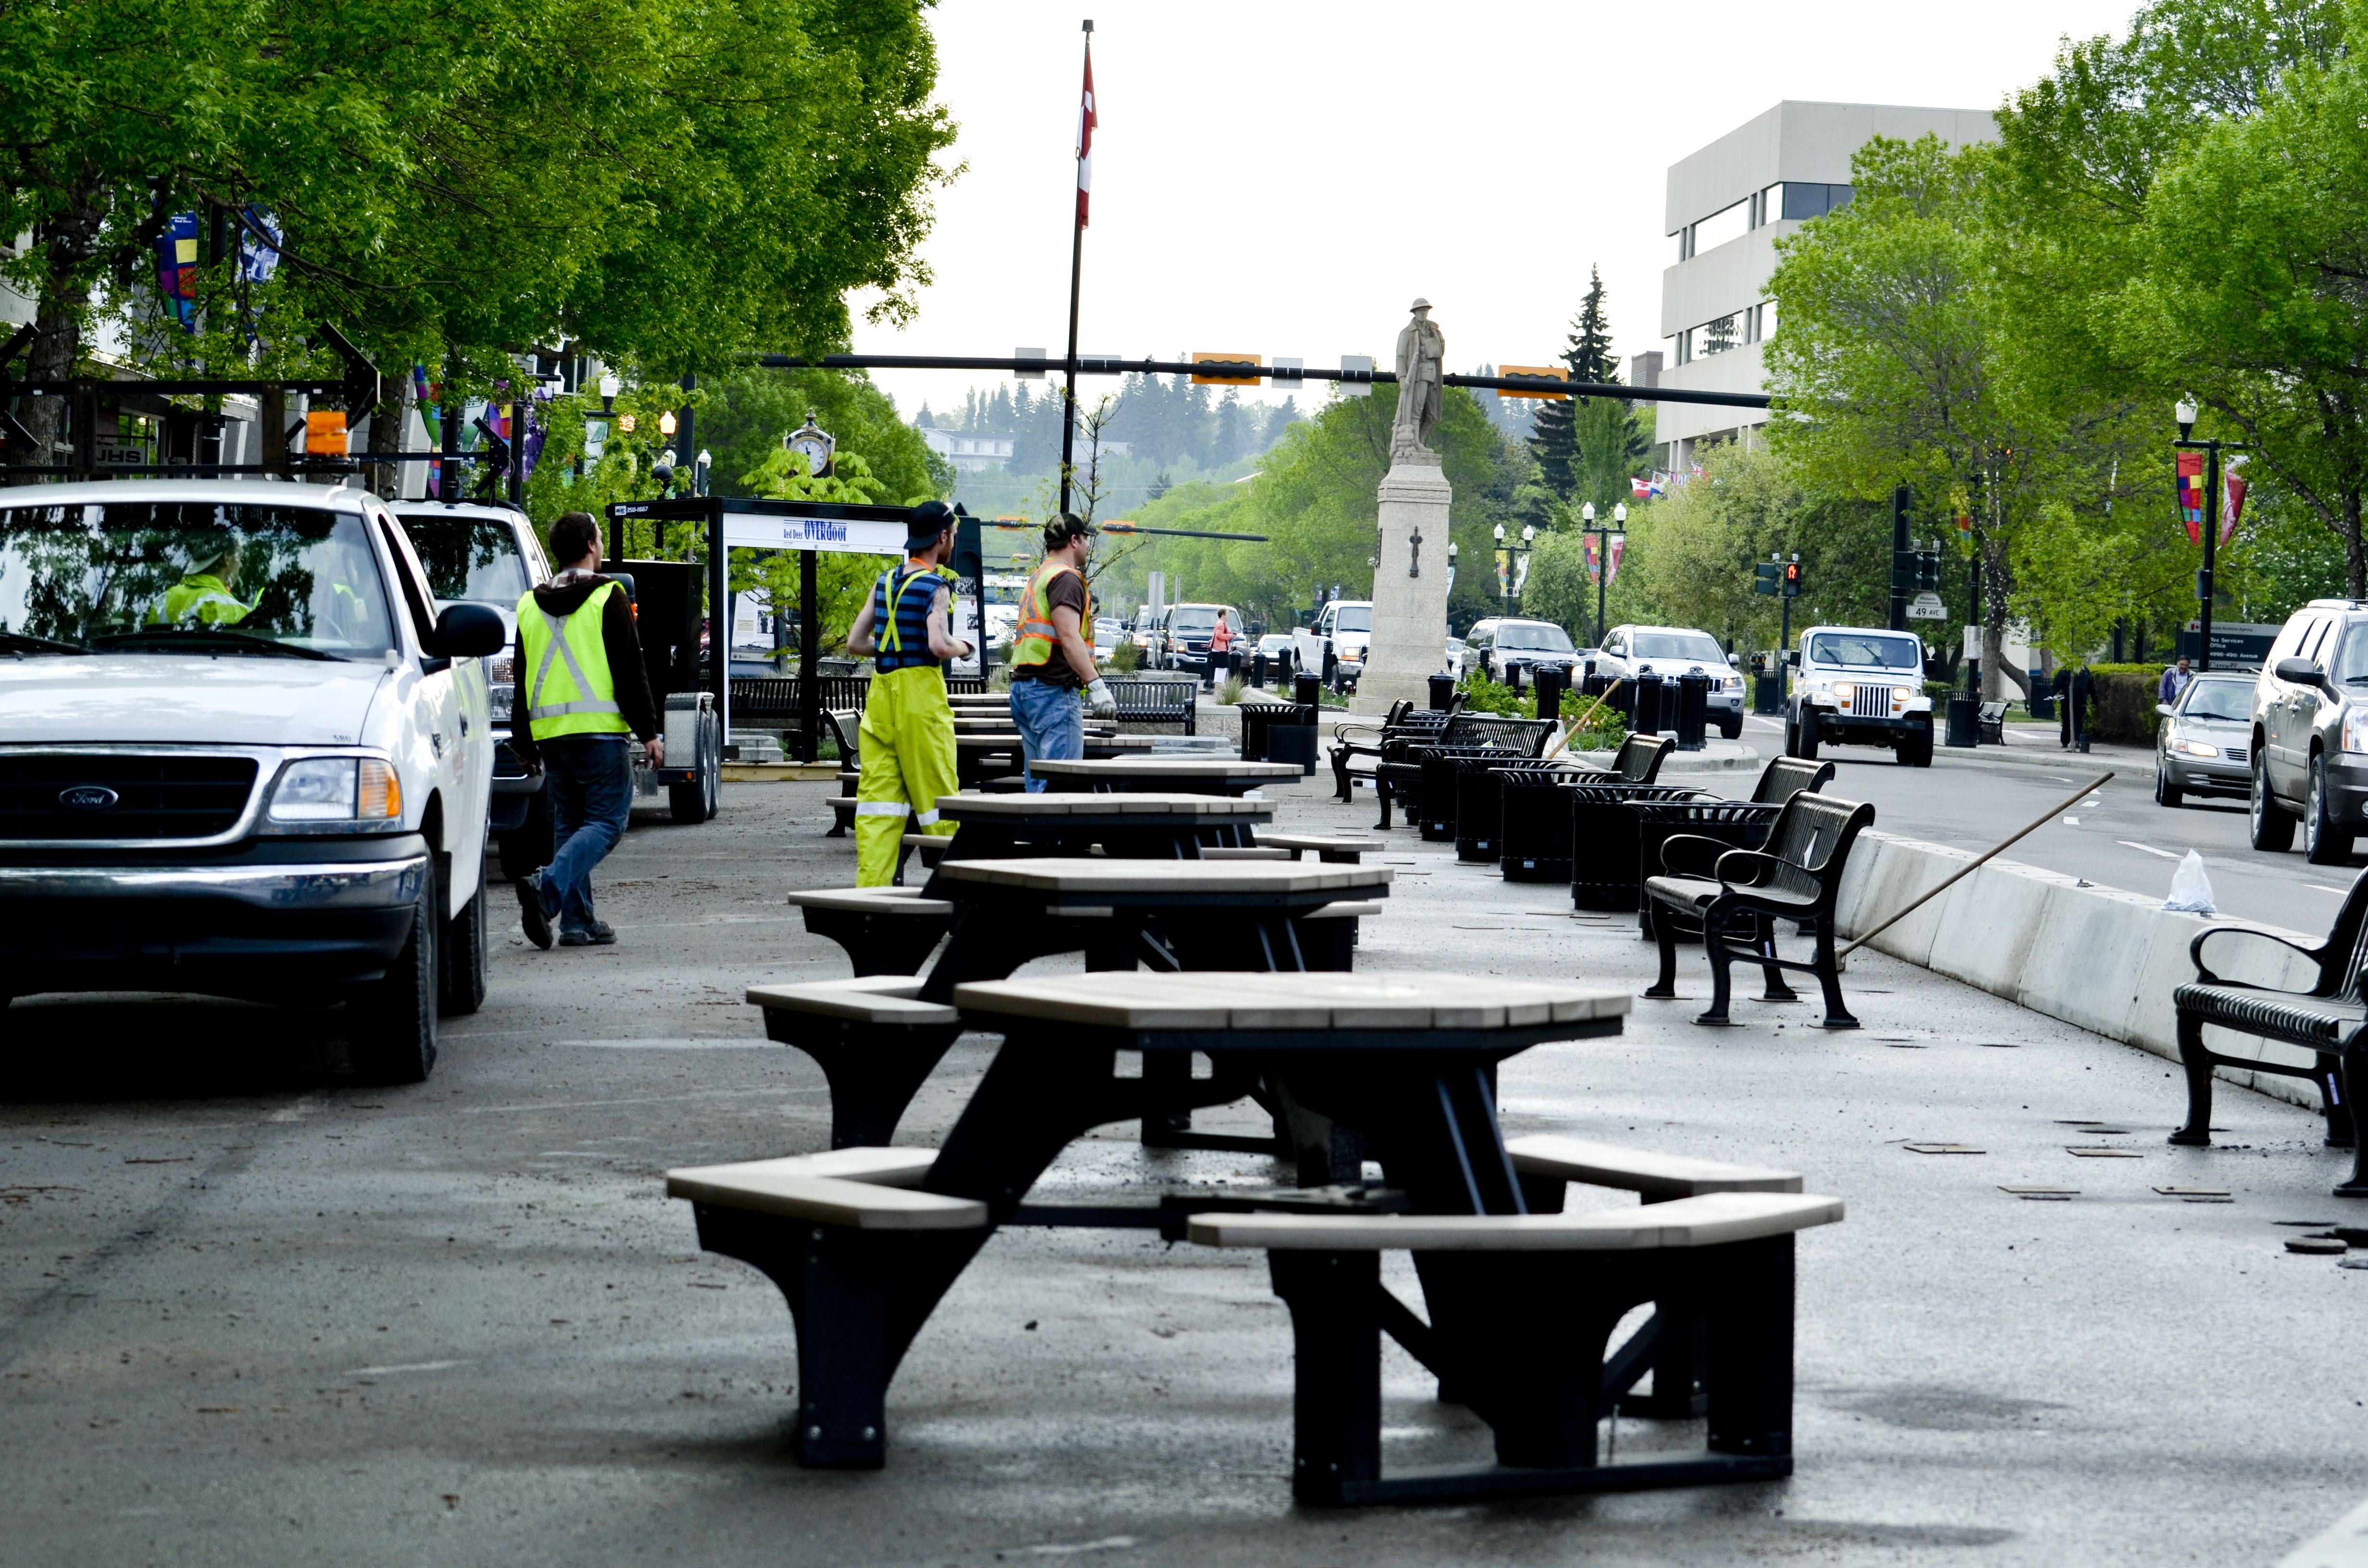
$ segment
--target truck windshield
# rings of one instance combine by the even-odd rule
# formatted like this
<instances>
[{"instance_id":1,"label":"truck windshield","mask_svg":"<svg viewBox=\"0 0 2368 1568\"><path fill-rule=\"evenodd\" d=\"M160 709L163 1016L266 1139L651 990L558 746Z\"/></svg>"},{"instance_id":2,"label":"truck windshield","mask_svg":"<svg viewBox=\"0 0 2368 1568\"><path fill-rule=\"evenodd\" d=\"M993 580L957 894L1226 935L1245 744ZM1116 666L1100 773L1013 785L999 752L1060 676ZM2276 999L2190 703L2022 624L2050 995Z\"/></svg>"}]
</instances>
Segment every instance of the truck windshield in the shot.
<instances>
[{"instance_id":1,"label":"truck windshield","mask_svg":"<svg viewBox=\"0 0 2368 1568\"><path fill-rule=\"evenodd\" d=\"M409 515L400 520L428 575L431 592L440 600L467 600L514 607L531 585L511 524L498 519Z\"/></svg>"},{"instance_id":2,"label":"truck windshield","mask_svg":"<svg viewBox=\"0 0 2368 1568\"><path fill-rule=\"evenodd\" d=\"M1721 664L1725 662L1725 654L1713 637L1702 632L1636 632L1634 636L1634 655L1641 658L1664 658Z\"/></svg>"},{"instance_id":3,"label":"truck windshield","mask_svg":"<svg viewBox=\"0 0 2368 1568\"><path fill-rule=\"evenodd\" d=\"M1904 671L1920 671L1923 663L1921 643L1917 640L1869 632L1823 632L1810 638L1808 658L1815 664Z\"/></svg>"},{"instance_id":4,"label":"truck windshield","mask_svg":"<svg viewBox=\"0 0 2368 1568\"><path fill-rule=\"evenodd\" d=\"M1169 616L1169 628L1176 632L1198 634L1209 632L1214 628L1217 612L1214 608L1179 608L1171 610Z\"/></svg>"},{"instance_id":5,"label":"truck windshield","mask_svg":"<svg viewBox=\"0 0 2368 1568\"><path fill-rule=\"evenodd\" d=\"M1501 649L1548 652L1570 652L1574 648L1568 634L1561 627L1542 623L1504 623L1497 629L1495 641L1496 646Z\"/></svg>"},{"instance_id":6,"label":"truck windshield","mask_svg":"<svg viewBox=\"0 0 2368 1568\"><path fill-rule=\"evenodd\" d=\"M1371 628L1371 610L1368 605L1341 605L1336 612L1335 628L1337 631L1370 632Z\"/></svg>"},{"instance_id":7,"label":"truck windshield","mask_svg":"<svg viewBox=\"0 0 2368 1568\"><path fill-rule=\"evenodd\" d=\"M359 516L306 506L180 502L20 506L0 509L0 650L16 653L110 651L174 653L186 646L212 654L240 651L377 659L396 645L379 564Z\"/></svg>"}]
</instances>

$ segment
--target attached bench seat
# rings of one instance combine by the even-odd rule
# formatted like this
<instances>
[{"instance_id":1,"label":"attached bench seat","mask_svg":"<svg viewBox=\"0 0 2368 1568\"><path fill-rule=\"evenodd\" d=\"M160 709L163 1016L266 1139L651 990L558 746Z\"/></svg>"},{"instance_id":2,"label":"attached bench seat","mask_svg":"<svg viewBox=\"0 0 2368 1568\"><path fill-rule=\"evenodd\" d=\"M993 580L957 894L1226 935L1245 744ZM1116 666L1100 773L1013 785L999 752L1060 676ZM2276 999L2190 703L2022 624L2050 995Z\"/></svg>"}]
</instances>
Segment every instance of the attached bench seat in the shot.
<instances>
[{"instance_id":1,"label":"attached bench seat","mask_svg":"<svg viewBox=\"0 0 2368 1568\"><path fill-rule=\"evenodd\" d=\"M2305 949L2273 932L2236 926L2211 926L2193 937L2189 951L2198 977L2173 989L2172 998L2188 1095L2188 1119L2169 1139L2170 1143L2208 1146L2214 1068L2225 1067L2312 1080L2321 1092L2327 1145L2358 1149L2351 1176L2334 1189L2337 1195L2368 1197L2368 1140L2360 1139L2350 1094L2368 1089L2368 1003L2362 999L2362 968L2368 964L2368 872L2353 881L2324 942ZM2206 946L2234 937L2245 937L2281 947L2311 961L2318 970L2308 992L2292 992L2221 978L2205 963ZM2314 1061L2309 1067L2217 1052L2206 1045L2202 1030L2209 1025L2310 1051Z\"/></svg>"},{"instance_id":2,"label":"attached bench seat","mask_svg":"<svg viewBox=\"0 0 2368 1568\"><path fill-rule=\"evenodd\" d=\"M951 926L954 905L949 901L920 898L918 888L884 887L801 891L788 894L788 903L803 907L807 931L837 942L847 950L857 975L916 975Z\"/></svg>"},{"instance_id":3,"label":"attached bench seat","mask_svg":"<svg viewBox=\"0 0 2368 1568\"><path fill-rule=\"evenodd\" d=\"M961 1032L960 1016L953 1007L918 1000L922 979L907 975L871 975L812 983L751 985L746 1000L763 1010L768 1038L806 1052L821 1068L830 1087L833 1150L886 1143L917 1090Z\"/></svg>"},{"instance_id":4,"label":"attached bench seat","mask_svg":"<svg viewBox=\"0 0 2368 1568\"><path fill-rule=\"evenodd\" d=\"M1336 901L1313 909L1298 918L1296 934L1304 960L1309 969L1346 972L1354 969L1354 951L1359 943L1361 919L1381 915L1387 906L1378 901Z\"/></svg>"},{"instance_id":5,"label":"attached bench seat","mask_svg":"<svg viewBox=\"0 0 2368 1568\"><path fill-rule=\"evenodd\" d=\"M1792 1473L1794 1233L1844 1218L1840 1199L1800 1193L1727 1190L1614 1210L1567 1213L1467 1215L1210 1213L1190 1217L1188 1238L1205 1246L1266 1248L1275 1289L1292 1311L1294 1339L1294 1497L1310 1506L1458 1501L1520 1494L1590 1492L1773 1479ZM1497 1466L1385 1477L1381 1469L1381 1337L1388 1331L1496 1432ZM1715 1375L1706 1389L1707 1453L1604 1466L1596 1452L1598 1421L1654 1361L1670 1324L1699 1330ZM1379 1252L1415 1251L1434 1321L1423 1324L1382 1286ZM1609 1338L1630 1308L1651 1300L1663 1310L1607 1360Z\"/></svg>"},{"instance_id":6,"label":"attached bench seat","mask_svg":"<svg viewBox=\"0 0 2368 1568\"><path fill-rule=\"evenodd\" d=\"M747 1263L771 1278L787 1300L796 1327L799 1459L807 1466L877 1469L885 1460L884 1396L891 1376L917 1324L882 1330L882 1304L895 1278L917 1258L951 1247L974 1247L990 1217L983 1201L915 1190L937 1160L933 1150L865 1146L779 1159L673 1170L667 1174L667 1194L691 1201L700 1248Z\"/></svg>"},{"instance_id":7,"label":"attached bench seat","mask_svg":"<svg viewBox=\"0 0 2368 1568\"><path fill-rule=\"evenodd\" d=\"M1273 861L1296 860L1300 858L1281 846L1201 846L1198 850L1199 857L1205 860L1257 861Z\"/></svg>"},{"instance_id":8,"label":"attached bench seat","mask_svg":"<svg viewBox=\"0 0 2368 1568\"><path fill-rule=\"evenodd\" d=\"M1543 1183L1576 1183L1638 1192L1651 1201L1691 1198L1716 1192L1799 1193L1804 1182L1799 1173L1646 1151L1556 1134L1536 1134L1508 1140L1506 1146L1533 1211L1547 1206ZM1562 1195L1553 1191L1551 1208L1559 1209Z\"/></svg>"},{"instance_id":9,"label":"attached bench seat","mask_svg":"<svg viewBox=\"0 0 2368 1568\"><path fill-rule=\"evenodd\" d=\"M1291 859L1298 860L1307 854L1314 854L1321 863L1360 864L1362 853L1380 846L1376 841L1365 838L1286 833L1272 833L1260 830L1256 835L1258 845L1286 850Z\"/></svg>"},{"instance_id":10,"label":"attached bench seat","mask_svg":"<svg viewBox=\"0 0 2368 1568\"><path fill-rule=\"evenodd\" d=\"M1874 818L1874 807L1801 790L1788 798L1768 833L1769 851L1736 849L1716 839L1680 835L1665 839L1661 855L1667 873L1645 881L1645 895L1661 908L1700 919L1713 983L1713 1005L1694 1020L1711 1026L1729 1023L1730 965L1738 959L1760 966L1766 982L1762 1000L1780 1002L1798 999L1782 977L1785 969L1816 973L1827 1009L1822 1027L1837 1029L1861 1027L1843 1003L1835 949L1834 913L1844 868L1857 836ZM1676 921L1656 918L1653 930L1659 955L1659 973L1646 997L1675 999ZM1778 918L1793 920L1813 933L1814 955L1807 962L1780 958L1774 938Z\"/></svg>"},{"instance_id":11,"label":"attached bench seat","mask_svg":"<svg viewBox=\"0 0 2368 1568\"><path fill-rule=\"evenodd\" d=\"M852 1147L820 1153L674 1170L667 1173L667 1196L711 1207L866 1230L908 1231L975 1229L988 1222L987 1206L981 1201L914 1191L936 1160L935 1150L886 1147Z\"/></svg>"},{"instance_id":12,"label":"attached bench seat","mask_svg":"<svg viewBox=\"0 0 2368 1568\"><path fill-rule=\"evenodd\" d=\"M923 868L933 869L940 861L952 835L941 834L916 834L907 833L901 836L903 850L917 853Z\"/></svg>"}]
</instances>

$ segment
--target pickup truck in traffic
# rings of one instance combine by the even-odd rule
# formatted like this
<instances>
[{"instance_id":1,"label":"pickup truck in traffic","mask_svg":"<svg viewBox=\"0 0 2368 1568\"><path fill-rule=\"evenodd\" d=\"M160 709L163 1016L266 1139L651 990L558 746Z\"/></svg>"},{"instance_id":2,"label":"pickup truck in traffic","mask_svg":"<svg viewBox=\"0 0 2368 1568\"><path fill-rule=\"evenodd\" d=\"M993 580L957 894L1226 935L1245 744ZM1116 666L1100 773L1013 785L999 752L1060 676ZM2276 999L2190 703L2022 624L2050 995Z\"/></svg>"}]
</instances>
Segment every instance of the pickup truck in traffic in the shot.
<instances>
[{"instance_id":1,"label":"pickup truck in traffic","mask_svg":"<svg viewBox=\"0 0 2368 1568\"><path fill-rule=\"evenodd\" d=\"M1297 628L1292 632L1294 668L1324 676L1339 688L1354 687L1360 676L1371 647L1372 601L1338 599L1326 604L1309 627ZM1337 660L1337 665L1326 665L1327 653Z\"/></svg>"},{"instance_id":2,"label":"pickup truck in traffic","mask_svg":"<svg viewBox=\"0 0 2368 1568\"><path fill-rule=\"evenodd\" d=\"M262 482L180 480L82 483L11 490L0 505L0 1002L33 993L95 990L199 993L301 1005L346 1000L350 1064L372 1082L418 1082L435 1063L438 1012L472 1013L484 996L486 920L484 878L493 739L485 661L506 646L502 618L472 602L438 607L419 557L386 506L363 488Z\"/></svg>"}]
</instances>

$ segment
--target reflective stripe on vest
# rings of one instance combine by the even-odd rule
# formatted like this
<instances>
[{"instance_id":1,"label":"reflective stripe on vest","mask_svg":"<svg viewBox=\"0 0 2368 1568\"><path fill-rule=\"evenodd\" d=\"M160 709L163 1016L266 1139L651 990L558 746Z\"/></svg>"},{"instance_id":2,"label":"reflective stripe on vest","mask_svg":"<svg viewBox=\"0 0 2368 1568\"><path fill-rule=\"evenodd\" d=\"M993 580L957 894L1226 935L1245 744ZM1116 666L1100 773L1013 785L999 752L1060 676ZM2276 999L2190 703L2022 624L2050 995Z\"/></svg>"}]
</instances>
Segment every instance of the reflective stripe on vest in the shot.
<instances>
[{"instance_id":1,"label":"reflective stripe on vest","mask_svg":"<svg viewBox=\"0 0 2368 1568\"><path fill-rule=\"evenodd\" d=\"M530 733L537 741L578 733L626 733L630 729L615 699L612 673L608 665L602 633L606 601L622 586L613 582L604 585L566 618L555 617L543 610L529 589L517 606L522 654L531 671L527 690Z\"/></svg>"},{"instance_id":2,"label":"reflective stripe on vest","mask_svg":"<svg viewBox=\"0 0 2368 1568\"><path fill-rule=\"evenodd\" d=\"M1061 572L1076 573L1085 592L1086 607L1081 619L1081 628L1091 624L1092 607L1090 594L1080 571L1066 562L1048 561L1038 567L1028 585L1024 616L1017 629L1011 662L1015 665L1031 665L1048 663L1058 639L1058 631L1052 619L1047 589L1052 577Z\"/></svg>"}]
</instances>

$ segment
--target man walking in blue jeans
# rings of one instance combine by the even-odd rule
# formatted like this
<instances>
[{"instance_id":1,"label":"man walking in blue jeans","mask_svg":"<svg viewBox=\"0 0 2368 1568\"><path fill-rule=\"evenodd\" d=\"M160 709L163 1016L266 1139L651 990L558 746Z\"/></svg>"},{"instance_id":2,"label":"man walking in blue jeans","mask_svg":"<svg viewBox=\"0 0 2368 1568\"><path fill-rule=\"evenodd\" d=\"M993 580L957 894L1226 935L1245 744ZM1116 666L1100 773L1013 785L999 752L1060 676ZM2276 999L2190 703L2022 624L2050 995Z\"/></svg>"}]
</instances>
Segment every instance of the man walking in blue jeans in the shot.
<instances>
[{"instance_id":1,"label":"man walking in blue jeans","mask_svg":"<svg viewBox=\"0 0 2368 1568\"><path fill-rule=\"evenodd\" d=\"M598 574L602 540L590 514L572 511L555 521L548 537L552 560L566 563L551 581L529 591L518 603L518 653L515 663L512 745L524 763L546 772L555 848L551 864L516 882L526 935L541 949L553 946L552 917L560 919L559 943L571 947L614 944L615 932L594 915L590 881L593 869L618 843L628 826L632 786L627 735L642 738L653 767L663 766L664 747L629 600L620 583Z\"/></svg>"},{"instance_id":2,"label":"man walking in blue jeans","mask_svg":"<svg viewBox=\"0 0 2368 1568\"><path fill-rule=\"evenodd\" d=\"M1083 731L1076 693L1082 687L1097 718L1116 713L1116 699L1096 670L1091 648L1081 633L1091 621L1091 601L1083 573L1096 530L1076 515L1064 512L1046 525L1043 534L1044 560L1031 575L1022 602L1011 660L1011 710L1022 740L1026 790L1042 793L1046 781L1033 773L1033 764L1042 760L1077 759L1083 757Z\"/></svg>"}]
</instances>

